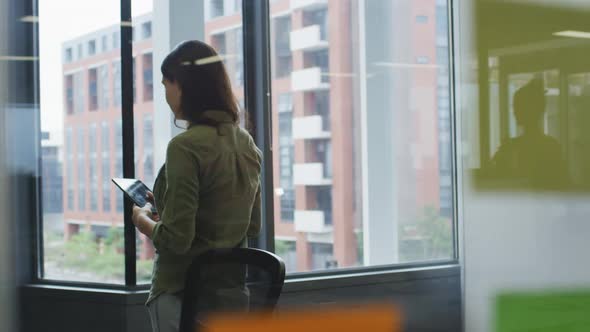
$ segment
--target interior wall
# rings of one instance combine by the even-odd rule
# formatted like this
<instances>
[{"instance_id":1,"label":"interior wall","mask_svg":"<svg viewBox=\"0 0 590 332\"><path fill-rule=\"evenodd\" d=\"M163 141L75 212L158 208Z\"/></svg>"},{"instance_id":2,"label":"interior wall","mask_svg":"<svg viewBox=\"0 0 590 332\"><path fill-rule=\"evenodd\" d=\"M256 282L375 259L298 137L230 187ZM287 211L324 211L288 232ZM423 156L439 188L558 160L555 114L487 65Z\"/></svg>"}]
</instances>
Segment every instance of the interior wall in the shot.
<instances>
[{"instance_id":1,"label":"interior wall","mask_svg":"<svg viewBox=\"0 0 590 332\"><path fill-rule=\"evenodd\" d=\"M11 331L15 330L14 322L15 312L13 304L15 300L14 288L14 279L11 273L14 269L14 262L12 258L13 253L11 245L11 234L8 227L9 223L8 212L9 203L8 200L7 179L5 163L5 140L3 135L0 135L0 330L5 331ZM0 0L0 55L7 54L6 36L8 33L8 1ZM5 123L5 105L7 89L6 75L0 75L0 124ZM0 61L0 73L6 73L7 61Z\"/></svg>"},{"instance_id":2,"label":"interior wall","mask_svg":"<svg viewBox=\"0 0 590 332\"><path fill-rule=\"evenodd\" d=\"M347 303L379 302L383 301L392 302L399 307L404 318L404 331L441 331L460 331L462 322L461 313L460 271L458 266L449 266L427 271L419 271L378 275L345 279L316 281L305 280L288 282L278 304L278 310L303 309L311 310L327 305ZM150 331L149 315L144 305L147 296L146 292L131 294L125 294L114 292L90 292L86 290L31 286L22 289L23 307L22 311L23 332L45 331L78 332L82 326L85 332L101 331L126 332Z\"/></svg>"},{"instance_id":3,"label":"interior wall","mask_svg":"<svg viewBox=\"0 0 590 332\"><path fill-rule=\"evenodd\" d=\"M482 108L481 98L486 97L479 88L482 81L480 66L488 66L487 58L478 53L477 42L485 44L487 40L475 40L479 22L475 18L475 0L465 1L456 1L458 18L456 24L459 56L456 60L459 72L457 108L460 118L460 145L462 149L460 174L463 180L461 195L462 204L463 256L464 299L465 331L495 331L496 303L498 295L516 292L551 292L586 288L590 286L590 243L587 238L590 233L588 193L583 191L569 192L505 188L486 188L475 185L473 171L481 167L480 151L481 133L488 130L479 126L488 122L480 118L487 115ZM521 28L534 35L536 27L544 27L543 16L531 17L522 16ZM588 4L574 1L553 2L553 6L569 8ZM555 312L567 309L556 307ZM530 6L537 1L526 1ZM503 36L495 36L501 40ZM501 25L499 16L497 22Z\"/></svg>"}]
</instances>

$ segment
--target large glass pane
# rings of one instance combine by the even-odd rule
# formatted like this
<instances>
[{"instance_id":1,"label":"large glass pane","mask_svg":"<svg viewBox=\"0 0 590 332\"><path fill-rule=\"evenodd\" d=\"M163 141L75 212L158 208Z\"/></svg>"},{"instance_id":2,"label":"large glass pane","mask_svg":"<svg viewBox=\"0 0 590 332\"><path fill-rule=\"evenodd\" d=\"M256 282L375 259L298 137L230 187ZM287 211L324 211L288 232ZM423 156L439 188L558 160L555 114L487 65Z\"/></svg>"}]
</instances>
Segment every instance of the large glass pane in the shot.
<instances>
[{"instance_id":1,"label":"large glass pane","mask_svg":"<svg viewBox=\"0 0 590 332\"><path fill-rule=\"evenodd\" d=\"M44 278L48 279L119 284L124 282L123 233L123 215L111 208L122 199L109 180L122 175L121 168L114 166L121 158L120 136L115 137L115 133L120 133L121 101L119 30L120 2L112 0L94 2L70 0L57 2L46 0L39 0L40 76L40 98L42 138L42 173ZM68 19L64 21L64 13L68 13Z\"/></svg>"},{"instance_id":2,"label":"large glass pane","mask_svg":"<svg viewBox=\"0 0 590 332\"><path fill-rule=\"evenodd\" d=\"M171 138L184 129L175 127L171 111L165 100L164 88L161 83L160 64L171 49L169 44L164 40L157 40L153 36L167 36L181 35L187 38L186 29L195 31L191 38L202 40L213 46L221 56L225 64L237 98L243 106L244 95L243 88L244 80L242 32L241 0L223 1L207 0L194 2L192 9L195 16L183 26L181 32L176 25L172 25L163 12L153 10L159 5L150 0L132 0L133 26L136 32L133 44L133 54L135 61L135 72L134 77L135 95L134 112L136 177L142 180L148 187L153 188L155 179L165 160L166 145ZM151 240L137 232L137 274L139 283L149 283L155 252ZM171 1L166 6L179 6L177 2ZM198 34L204 29L204 36ZM173 17L169 20L181 19ZM182 127L182 121L177 124Z\"/></svg>"},{"instance_id":3,"label":"large glass pane","mask_svg":"<svg viewBox=\"0 0 590 332\"><path fill-rule=\"evenodd\" d=\"M453 259L453 191L449 70L448 1L336 0L315 1L277 0L271 2L271 34L273 113L275 196L275 232L277 253L288 261L288 272L295 272Z\"/></svg>"}]
</instances>

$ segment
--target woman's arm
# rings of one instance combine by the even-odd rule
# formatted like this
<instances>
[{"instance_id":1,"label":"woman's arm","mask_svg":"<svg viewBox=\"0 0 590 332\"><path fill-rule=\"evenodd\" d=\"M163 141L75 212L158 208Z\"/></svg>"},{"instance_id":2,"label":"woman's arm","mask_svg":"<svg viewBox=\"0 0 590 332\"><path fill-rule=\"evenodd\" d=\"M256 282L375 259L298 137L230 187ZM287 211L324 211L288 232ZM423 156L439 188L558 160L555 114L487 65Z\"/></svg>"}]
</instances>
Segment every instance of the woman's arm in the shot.
<instances>
[{"instance_id":1,"label":"woman's arm","mask_svg":"<svg viewBox=\"0 0 590 332\"><path fill-rule=\"evenodd\" d=\"M163 252L168 251L178 254L186 253L190 249L195 236L196 218L199 202L199 164L195 153L190 148L190 143L176 137L168 145L166 157L166 174L167 188L160 222L152 223L148 220L143 220L142 224L148 234L151 229L151 238L156 249Z\"/></svg>"}]
</instances>

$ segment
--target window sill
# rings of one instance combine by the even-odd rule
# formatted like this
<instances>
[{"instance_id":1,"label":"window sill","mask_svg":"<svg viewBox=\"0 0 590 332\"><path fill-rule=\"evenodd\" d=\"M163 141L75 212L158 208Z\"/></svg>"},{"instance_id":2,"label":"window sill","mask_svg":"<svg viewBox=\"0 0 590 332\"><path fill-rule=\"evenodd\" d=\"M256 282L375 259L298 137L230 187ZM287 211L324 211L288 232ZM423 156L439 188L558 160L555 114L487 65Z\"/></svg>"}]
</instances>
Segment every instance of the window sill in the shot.
<instances>
[{"instance_id":1,"label":"window sill","mask_svg":"<svg viewBox=\"0 0 590 332\"><path fill-rule=\"evenodd\" d=\"M461 275L459 264L452 263L443 265L390 269L378 271L362 270L336 274L326 274L317 276L302 274L290 276L285 282L283 293L291 293L367 285L373 285L450 277ZM44 283L40 281L39 283L24 285L22 289L23 295L36 297L41 296L66 298L70 300L76 300L123 305L144 305L149 291L143 287L136 290L114 289L109 289L107 284L103 287L93 286L72 286Z\"/></svg>"}]
</instances>

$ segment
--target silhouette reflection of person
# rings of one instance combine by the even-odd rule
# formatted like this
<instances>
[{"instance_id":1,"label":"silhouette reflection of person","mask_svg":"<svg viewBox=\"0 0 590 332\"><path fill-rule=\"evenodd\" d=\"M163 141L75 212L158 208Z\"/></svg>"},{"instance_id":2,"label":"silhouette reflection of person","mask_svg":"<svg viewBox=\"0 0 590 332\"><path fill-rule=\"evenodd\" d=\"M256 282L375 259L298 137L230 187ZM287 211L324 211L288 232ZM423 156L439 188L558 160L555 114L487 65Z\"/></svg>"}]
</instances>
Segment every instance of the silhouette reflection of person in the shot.
<instances>
[{"instance_id":1,"label":"silhouette reflection of person","mask_svg":"<svg viewBox=\"0 0 590 332\"><path fill-rule=\"evenodd\" d=\"M543 82L539 79L533 79L515 93L513 102L514 114L517 124L522 130L522 134L503 143L491 161L493 172L503 180L508 180L513 184L522 184L526 186L541 189L563 189L568 183L567 167L563 157L559 142L554 138L545 134L542 127L545 108L545 100Z\"/></svg>"}]
</instances>

